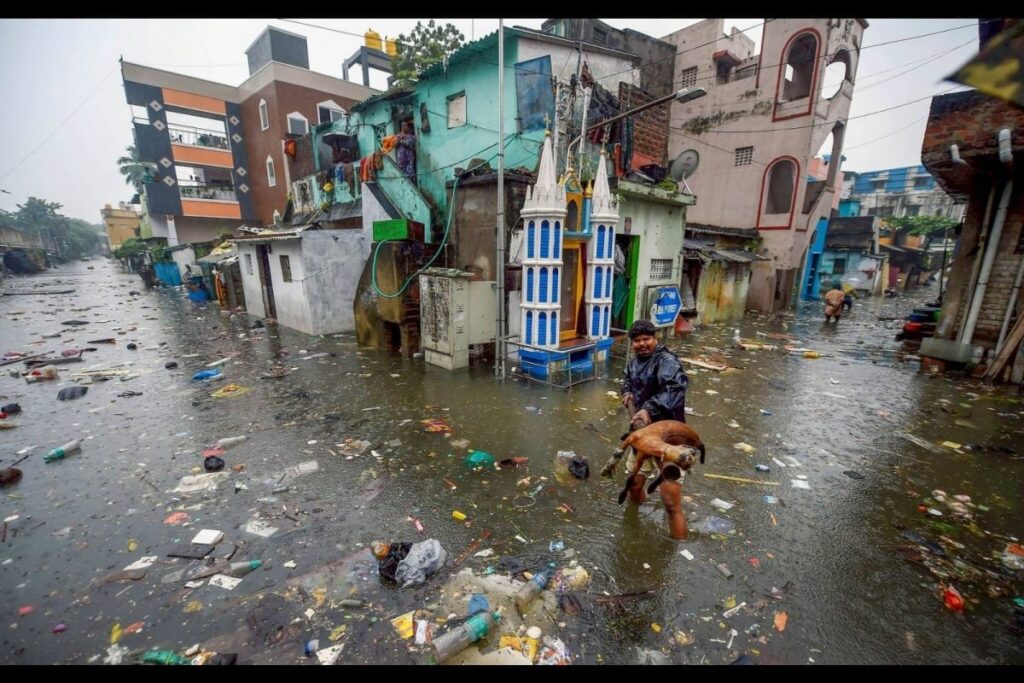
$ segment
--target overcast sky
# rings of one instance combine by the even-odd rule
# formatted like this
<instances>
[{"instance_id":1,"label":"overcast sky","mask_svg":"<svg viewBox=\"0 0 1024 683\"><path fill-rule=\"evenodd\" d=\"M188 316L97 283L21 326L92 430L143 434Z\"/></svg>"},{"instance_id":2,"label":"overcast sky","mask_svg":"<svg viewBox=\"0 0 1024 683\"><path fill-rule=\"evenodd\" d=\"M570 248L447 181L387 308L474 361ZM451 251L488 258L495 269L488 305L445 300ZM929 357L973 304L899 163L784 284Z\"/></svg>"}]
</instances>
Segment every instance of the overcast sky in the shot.
<instances>
[{"instance_id":1,"label":"overcast sky","mask_svg":"<svg viewBox=\"0 0 1024 683\"><path fill-rule=\"evenodd\" d=\"M134 192L125 184L115 162L132 140L129 109L124 97L117 58L237 86L249 76L244 51L268 24L307 36L311 69L341 78L341 63L357 50L368 27L392 38L412 30L416 19L296 19L335 31L278 19L4 19L0 21L0 108L0 209L13 211L31 195L62 203L64 214L98 224L102 206L130 199ZM845 142L845 170L868 171L918 164L929 107L928 99L873 116L853 118L951 89L955 84L943 80L977 51L977 19L869 19ZM631 28L659 38L700 20L695 19L605 19L616 28ZM498 19L438 19L455 24L470 41L497 29ZM763 19L728 19L725 26L743 29L759 25ZM505 24L539 28L543 19L506 19ZM384 88L387 75L371 71L371 87ZM965 25L970 26L912 40L903 39ZM747 31L760 48L760 27Z\"/></svg>"}]
</instances>

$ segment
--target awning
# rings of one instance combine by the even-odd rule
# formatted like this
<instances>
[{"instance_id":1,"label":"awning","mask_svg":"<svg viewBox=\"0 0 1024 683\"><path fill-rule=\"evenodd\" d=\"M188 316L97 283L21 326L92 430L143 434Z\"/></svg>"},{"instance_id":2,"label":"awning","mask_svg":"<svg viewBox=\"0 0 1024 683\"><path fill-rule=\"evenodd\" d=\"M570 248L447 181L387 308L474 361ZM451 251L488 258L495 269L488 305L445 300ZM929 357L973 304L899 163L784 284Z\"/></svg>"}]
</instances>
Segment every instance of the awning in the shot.
<instances>
[{"instance_id":1,"label":"awning","mask_svg":"<svg viewBox=\"0 0 1024 683\"><path fill-rule=\"evenodd\" d=\"M717 260L722 260L734 263L750 263L756 260L770 260L766 257L748 251L739 249L715 249L713 252L713 258Z\"/></svg>"},{"instance_id":2,"label":"awning","mask_svg":"<svg viewBox=\"0 0 1024 683\"><path fill-rule=\"evenodd\" d=\"M353 201L344 203L340 203L332 205L326 216L320 219L326 221L338 221L353 218L358 218L362 216L362 201L360 197Z\"/></svg>"}]
</instances>

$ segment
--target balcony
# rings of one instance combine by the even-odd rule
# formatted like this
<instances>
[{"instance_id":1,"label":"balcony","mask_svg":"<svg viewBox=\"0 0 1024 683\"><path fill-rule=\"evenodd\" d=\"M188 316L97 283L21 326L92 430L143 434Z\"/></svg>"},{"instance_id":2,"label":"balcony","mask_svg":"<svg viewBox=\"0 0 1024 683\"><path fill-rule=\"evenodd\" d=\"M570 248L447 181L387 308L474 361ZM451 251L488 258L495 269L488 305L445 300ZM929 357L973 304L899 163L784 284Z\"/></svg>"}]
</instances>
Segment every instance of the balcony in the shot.
<instances>
[{"instance_id":1,"label":"balcony","mask_svg":"<svg viewBox=\"0 0 1024 683\"><path fill-rule=\"evenodd\" d=\"M234 187L229 183L204 183L186 180L179 182L180 193L183 199L193 199L238 202Z\"/></svg>"},{"instance_id":2,"label":"balcony","mask_svg":"<svg viewBox=\"0 0 1024 683\"><path fill-rule=\"evenodd\" d=\"M172 143L200 147L225 150L229 150L230 146L226 134L216 131L174 124L168 124L167 129Z\"/></svg>"}]
</instances>

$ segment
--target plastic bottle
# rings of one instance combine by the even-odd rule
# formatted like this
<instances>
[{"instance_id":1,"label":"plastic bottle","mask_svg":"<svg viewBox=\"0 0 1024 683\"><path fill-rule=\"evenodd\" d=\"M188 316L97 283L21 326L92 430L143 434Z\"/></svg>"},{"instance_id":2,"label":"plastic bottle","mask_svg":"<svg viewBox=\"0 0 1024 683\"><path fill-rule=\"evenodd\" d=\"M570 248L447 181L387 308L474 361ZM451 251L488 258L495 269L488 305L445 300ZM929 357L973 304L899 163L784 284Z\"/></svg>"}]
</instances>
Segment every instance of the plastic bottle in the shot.
<instances>
[{"instance_id":1,"label":"plastic bottle","mask_svg":"<svg viewBox=\"0 0 1024 683\"><path fill-rule=\"evenodd\" d=\"M479 640L484 637L500 618L500 613L483 612L475 615L459 626L432 640L435 651L436 661L440 663L467 648L470 644Z\"/></svg>"},{"instance_id":2,"label":"plastic bottle","mask_svg":"<svg viewBox=\"0 0 1024 683\"><path fill-rule=\"evenodd\" d=\"M69 442L57 448L53 449L44 456L44 462L51 462L57 460L63 459L68 455L79 450L80 448L80 441L76 439Z\"/></svg>"},{"instance_id":3,"label":"plastic bottle","mask_svg":"<svg viewBox=\"0 0 1024 683\"><path fill-rule=\"evenodd\" d=\"M530 604L540 593L544 589L548 582L550 577L550 573L547 569L537 573L516 593L515 600L516 604L522 612L526 611Z\"/></svg>"},{"instance_id":4,"label":"plastic bottle","mask_svg":"<svg viewBox=\"0 0 1024 683\"><path fill-rule=\"evenodd\" d=\"M262 560L249 560L251 561L232 562L227 572L226 573L233 577L239 578L262 566Z\"/></svg>"},{"instance_id":5,"label":"plastic bottle","mask_svg":"<svg viewBox=\"0 0 1024 683\"><path fill-rule=\"evenodd\" d=\"M243 435L242 436L230 437L219 439L216 443L217 447L226 448L245 442L247 440L247 436Z\"/></svg>"}]
</instances>

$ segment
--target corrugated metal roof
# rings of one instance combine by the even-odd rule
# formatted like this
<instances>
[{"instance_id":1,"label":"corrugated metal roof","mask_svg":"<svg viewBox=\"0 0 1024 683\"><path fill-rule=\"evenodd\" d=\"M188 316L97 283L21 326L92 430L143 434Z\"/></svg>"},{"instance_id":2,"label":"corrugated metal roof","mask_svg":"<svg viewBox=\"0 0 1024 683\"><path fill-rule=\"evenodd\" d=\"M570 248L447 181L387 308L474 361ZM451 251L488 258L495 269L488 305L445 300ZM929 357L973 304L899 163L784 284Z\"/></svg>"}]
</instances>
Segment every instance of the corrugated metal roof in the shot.
<instances>
[{"instance_id":1,"label":"corrugated metal roof","mask_svg":"<svg viewBox=\"0 0 1024 683\"><path fill-rule=\"evenodd\" d=\"M736 263L749 263L758 260L769 260L767 257L761 256L749 251L736 249L715 249L713 252L714 256L726 261Z\"/></svg>"}]
</instances>

